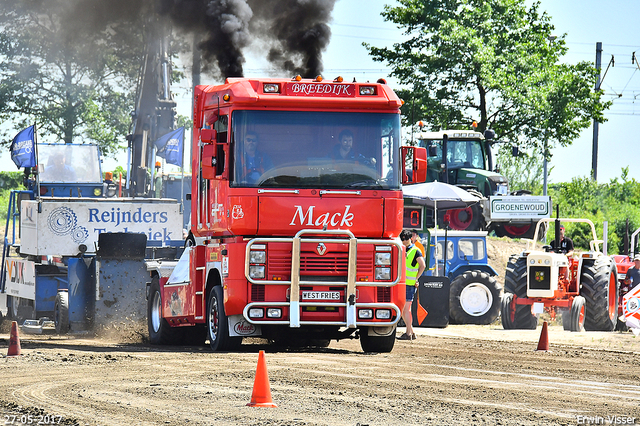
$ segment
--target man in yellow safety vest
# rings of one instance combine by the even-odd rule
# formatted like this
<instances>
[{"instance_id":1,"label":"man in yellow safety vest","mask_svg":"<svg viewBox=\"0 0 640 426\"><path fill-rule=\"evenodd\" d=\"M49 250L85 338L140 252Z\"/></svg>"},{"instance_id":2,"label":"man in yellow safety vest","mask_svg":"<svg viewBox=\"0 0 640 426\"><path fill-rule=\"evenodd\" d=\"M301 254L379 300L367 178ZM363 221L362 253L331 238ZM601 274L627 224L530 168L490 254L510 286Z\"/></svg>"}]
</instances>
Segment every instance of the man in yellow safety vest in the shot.
<instances>
[{"instance_id":1,"label":"man in yellow safety vest","mask_svg":"<svg viewBox=\"0 0 640 426\"><path fill-rule=\"evenodd\" d=\"M401 340L414 340L416 337L413 331L412 322L411 306L418 284L418 279L422 274L426 267L424 257L420 249L411 242L412 233L408 230L403 230L400 235L401 240L406 249L406 301L402 313L402 318L406 326L406 332L398 338Z\"/></svg>"}]
</instances>

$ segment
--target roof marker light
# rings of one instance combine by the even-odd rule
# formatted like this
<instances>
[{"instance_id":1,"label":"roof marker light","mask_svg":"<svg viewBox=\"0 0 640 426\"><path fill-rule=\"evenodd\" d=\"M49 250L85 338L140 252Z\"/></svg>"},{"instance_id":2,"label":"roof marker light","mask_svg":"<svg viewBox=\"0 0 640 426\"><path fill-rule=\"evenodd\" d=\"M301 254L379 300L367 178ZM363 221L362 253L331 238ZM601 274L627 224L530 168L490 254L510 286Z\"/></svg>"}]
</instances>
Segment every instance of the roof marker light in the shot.
<instances>
[{"instance_id":1,"label":"roof marker light","mask_svg":"<svg viewBox=\"0 0 640 426\"><path fill-rule=\"evenodd\" d=\"M276 83L264 83L263 88L264 93L280 93L280 85Z\"/></svg>"},{"instance_id":2,"label":"roof marker light","mask_svg":"<svg viewBox=\"0 0 640 426\"><path fill-rule=\"evenodd\" d=\"M360 95L368 95L366 96L376 95L376 90L375 86L360 86L359 91Z\"/></svg>"}]
</instances>

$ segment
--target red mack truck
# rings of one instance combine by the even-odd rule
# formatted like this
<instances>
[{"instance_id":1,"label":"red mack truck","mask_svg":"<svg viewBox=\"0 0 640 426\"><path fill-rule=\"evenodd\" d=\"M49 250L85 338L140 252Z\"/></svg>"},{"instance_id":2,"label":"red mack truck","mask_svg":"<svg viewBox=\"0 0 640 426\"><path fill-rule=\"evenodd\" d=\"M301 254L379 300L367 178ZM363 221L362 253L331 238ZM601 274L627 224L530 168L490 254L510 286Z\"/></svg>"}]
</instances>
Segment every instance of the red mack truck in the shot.
<instances>
[{"instance_id":1,"label":"red mack truck","mask_svg":"<svg viewBox=\"0 0 640 426\"><path fill-rule=\"evenodd\" d=\"M151 344L203 343L208 340L213 351L237 350L244 337L260 336L276 343L327 346L332 339L359 338L364 352L391 352L395 341L395 331L405 299L404 249L397 238L402 228L403 200L400 184L411 176L416 183L426 179L426 149L401 146L400 100L382 79L375 83L342 82L342 78L329 81L295 78L291 80L279 79L228 78L222 86L195 86L192 164L191 226L184 253L177 262L152 262L148 265L151 275L148 291L148 326Z\"/></svg>"}]
</instances>

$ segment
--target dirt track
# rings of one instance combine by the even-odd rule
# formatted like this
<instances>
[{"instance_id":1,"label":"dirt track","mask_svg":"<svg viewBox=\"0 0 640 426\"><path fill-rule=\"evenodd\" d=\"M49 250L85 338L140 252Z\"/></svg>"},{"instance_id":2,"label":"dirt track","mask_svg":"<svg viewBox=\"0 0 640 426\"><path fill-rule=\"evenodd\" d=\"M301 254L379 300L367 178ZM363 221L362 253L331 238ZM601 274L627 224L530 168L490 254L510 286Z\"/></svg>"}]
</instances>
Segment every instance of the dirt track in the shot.
<instances>
[{"instance_id":1,"label":"dirt track","mask_svg":"<svg viewBox=\"0 0 640 426\"><path fill-rule=\"evenodd\" d=\"M414 342L397 341L391 354L363 354L358 341L333 342L328 349L280 351L255 340L244 346L241 353L213 353L201 347L151 347L142 343L124 343L120 340L69 338L21 335L22 356L0 361L0 413L17 415L13 424L28 424L28 414L35 420L47 419L46 415L63 416L60 424L99 425L230 425L303 425L480 424L495 425L589 424L583 416L595 417L607 425L608 416L636 417L635 423L640 425L640 340L629 333L569 333L556 326L549 327L550 352L535 351L541 331L503 331L500 326L450 326L445 329L419 329L420 337ZM265 349L272 396L278 408L254 408L245 406L251 398L259 349ZM9 338L5 333L1 351L6 354Z\"/></svg>"}]
</instances>

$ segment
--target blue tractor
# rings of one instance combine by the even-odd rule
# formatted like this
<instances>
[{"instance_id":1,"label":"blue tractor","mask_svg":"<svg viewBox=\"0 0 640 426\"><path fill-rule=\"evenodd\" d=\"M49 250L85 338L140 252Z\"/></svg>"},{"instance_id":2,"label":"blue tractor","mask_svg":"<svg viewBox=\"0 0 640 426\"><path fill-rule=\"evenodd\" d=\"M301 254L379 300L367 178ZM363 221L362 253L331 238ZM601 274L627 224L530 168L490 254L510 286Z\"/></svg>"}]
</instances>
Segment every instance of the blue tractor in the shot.
<instances>
[{"instance_id":1,"label":"blue tractor","mask_svg":"<svg viewBox=\"0 0 640 426\"><path fill-rule=\"evenodd\" d=\"M496 281L497 272L488 264L486 231L446 231L439 228L436 232L432 229L420 234L427 253L428 265L425 275L432 276L448 277L450 281L449 304L449 324L489 324L496 320L500 312L501 298L504 288Z\"/></svg>"}]
</instances>

